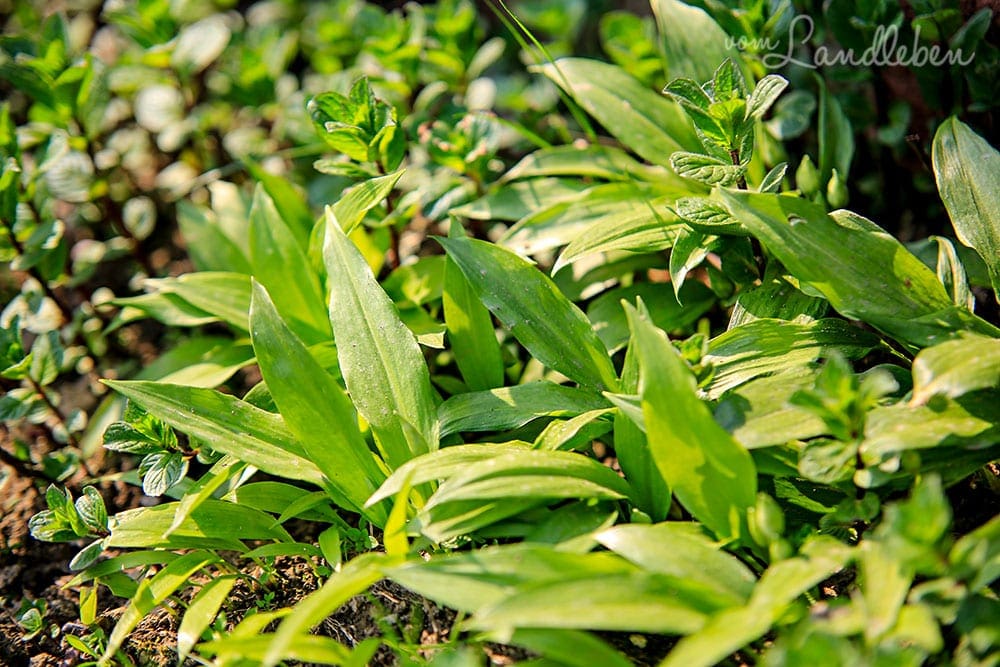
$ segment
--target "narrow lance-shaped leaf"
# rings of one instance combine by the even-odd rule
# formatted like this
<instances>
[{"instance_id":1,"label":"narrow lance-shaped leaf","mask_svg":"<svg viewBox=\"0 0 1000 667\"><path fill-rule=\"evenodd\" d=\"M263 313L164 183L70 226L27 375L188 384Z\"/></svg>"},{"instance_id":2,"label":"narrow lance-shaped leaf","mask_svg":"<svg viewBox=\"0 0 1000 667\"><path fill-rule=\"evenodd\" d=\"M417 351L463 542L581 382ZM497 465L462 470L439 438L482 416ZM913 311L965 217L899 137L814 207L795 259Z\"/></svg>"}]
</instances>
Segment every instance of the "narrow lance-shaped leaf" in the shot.
<instances>
[{"instance_id":1,"label":"narrow lance-shaped leaf","mask_svg":"<svg viewBox=\"0 0 1000 667\"><path fill-rule=\"evenodd\" d=\"M211 390L163 383L136 381L104 381L112 388L143 406L149 412L175 428L209 443L214 451L229 454L268 473L283 477L321 483L323 476L315 465L307 459L301 445L288 435L288 429L279 416L264 411L234 397Z\"/></svg>"},{"instance_id":2,"label":"narrow lance-shaped leaf","mask_svg":"<svg viewBox=\"0 0 1000 667\"><path fill-rule=\"evenodd\" d=\"M756 501L756 470L749 453L715 422L709 409L697 396L694 376L663 333L640 315L631 305L626 306L640 370L640 390L647 436L654 459L677 498L692 514L723 540L736 539L744 535L747 509Z\"/></svg>"},{"instance_id":3,"label":"narrow lance-shaped leaf","mask_svg":"<svg viewBox=\"0 0 1000 667\"><path fill-rule=\"evenodd\" d=\"M263 189L258 184L250 212L250 257L255 279L275 293L277 307L294 331L309 344L321 342L330 338L330 327L318 276L313 271L305 251L297 241Z\"/></svg>"},{"instance_id":4,"label":"narrow lance-shaped leaf","mask_svg":"<svg viewBox=\"0 0 1000 667\"><path fill-rule=\"evenodd\" d=\"M332 211L328 207L323 255L330 280L330 319L337 344L340 367L348 390L358 410L372 426L387 463L393 469L415 456L437 447L436 409L427 367L416 340L400 319L393 303L377 282L363 256L342 231Z\"/></svg>"},{"instance_id":5,"label":"narrow lance-shaped leaf","mask_svg":"<svg viewBox=\"0 0 1000 667\"><path fill-rule=\"evenodd\" d=\"M473 288L453 260L449 258L446 264L444 281L443 306L449 341L462 376L470 390L486 390L502 386L504 381L504 365L490 313L476 296ZM451 223L451 237L460 238L465 236L457 221Z\"/></svg>"},{"instance_id":6,"label":"narrow lance-shaped leaf","mask_svg":"<svg viewBox=\"0 0 1000 667\"><path fill-rule=\"evenodd\" d=\"M567 376L583 386L598 389L613 389L617 384L617 377L606 349L583 312L564 296L550 279L530 264L513 253L490 243L469 239L439 239L450 257L461 270L485 305L541 363Z\"/></svg>"},{"instance_id":7,"label":"narrow lance-shaped leaf","mask_svg":"<svg viewBox=\"0 0 1000 667\"><path fill-rule=\"evenodd\" d=\"M538 69L566 91L582 107L628 148L643 158L655 164L666 165L670 155L677 150L698 150L700 145L689 120L678 105L647 88L620 67L584 58L560 58L552 64L542 65Z\"/></svg>"},{"instance_id":8,"label":"narrow lance-shaped leaf","mask_svg":"<svg viewBox=\"0 0 1000 667\"><path fill-rule=\"evenodd\" d=\"M389 195L402 175L404 170L400 170L395 172L364 181L348 189L333 207L334 214L345 234L349 234L357 225L361 223L366 213Z\"/></svg>"},{"instance_id":9,"label":"narrow lance-shaped leaf","mask_svg":"<svg viewBox=\"0 0 1000 667\"><path fill-rule=\"evenodd\" d=\"M251 335L261 373L273 398L290 430L298 437L308 458L314 462L340 494L350 503L348 509L365 512L379 526L385 521L385 510L377 506L369 511L363 510L365 502L384 478L359 430L354 407L342 388L316 361L302 343L283 322L263 286L254 281L251 311Z\"/></svg>"},{"instance_id":10,"label":"narrow lance-shaped leaf","mask_svg":"<svg viewBox=\"0 0 1000 667\"><path fill-rule=\"evenodd\" d=\"M996 184L1000 170L1000 153L985 140L956 118L952 117L940 126L934 138L933 151L933 165L938 187L958 237L962 243L975 249L986 263L997 299L1000 300L1000 187Z\"/></svg>"}]
</instances>

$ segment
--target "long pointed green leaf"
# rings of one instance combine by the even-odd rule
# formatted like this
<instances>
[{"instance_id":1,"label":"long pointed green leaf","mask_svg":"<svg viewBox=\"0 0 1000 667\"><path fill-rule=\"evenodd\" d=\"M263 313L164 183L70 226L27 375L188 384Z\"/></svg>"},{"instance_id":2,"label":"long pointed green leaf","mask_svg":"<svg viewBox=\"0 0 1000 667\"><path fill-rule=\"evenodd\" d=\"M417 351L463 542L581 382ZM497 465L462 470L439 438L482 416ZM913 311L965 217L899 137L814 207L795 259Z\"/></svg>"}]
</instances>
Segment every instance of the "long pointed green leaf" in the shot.
<instances>
[{"instance_id":1,"label":"long pointed green leaf","mask_svg":"<svg viewBox=\"0 0 1000 667\"><path fill-rule=\"evenodd\" d=\"M184 614L178 630L178 641L177 645L178 661L182 663L200 638L203 631L212 623L237 580L236 575L229 575L208 581L191 601Z\"/></svg>"},{"instance_id":2,"label":"long pointed green leaf","mask_svg":"<svg viewBox=\"0 0 1000 667\"><path fill-rule=\"evenodd\" d=\"M987 264L993 289L1000 301L1000 188L996 182L1000 173L1000 153L985 140L953 116L939 127L934 138L932 159L937 184L959 240L964 244L975 249Z\"/></svg>"},{"instance_id":3,"label":"long pointed green leaf","mask_svg":"<svg viewBox=\"0 0 1000 667\"><path fill-rule=\"evenodd\" d=\"M595 536L601 544L641 567L650 571L667 574L702 583L732 597L735 604L745 603L750 595L756 578L750 570L735 557L719 549L717 545L705 535L698 524L672 521L653 525L627 524L616 526L602 532Z\"/></svg>"},{"instance_id":4,"label":"long pointed green leaf","mask_svg":"<svg viewBox=\"0 0 1000 667\"><path fill-rule=\"evenodd\" d=\"M350 561L340 572L336 573L318 590L314 592L297 604L294 612L281 621L261 663L266 667L272 667L285 657L302 635L306 635L311 628L320 622L352 597L361 593L382 578L382 562L385 558L380 554L365 554Z\"/></svg>"},{"instance_id":5,"label":"long pointed green leaf","mask_svg":"<svg viewBox=\"0 0 1000 667\"><path fill-rule=\"evenodd\" d=\"M207 442L215 451L228 454L272 475L322 484L323 476L319 469L307 459L300 443L289 436L287 427L279 416L264 411L234 397L206 389L143 381L105 381L115 390L140 404L149 412L175 428Z\"/></svg>"},{"instance_id":6,"label":"long pointed green leaf","mask_svg":"<svg viewBox=\"0 0 1000 667\"><path fill-rule=\"evenodd\" d=\"M861 217L848 214L835 218L826 214L822 207L794 197L719 189L718 194L733 216L763 242L794 276L823 294L839 312L849 318L864 320L902 342L915 346L923 346L954 337L963 329L995 337L1000 336L1000 330L965 310L955 307L934 272L909 252L895 239Z\"/></svg>"},{"instance_id":7,"label":"long pointed green leaf","mask_svg":"<svg viewBox=\"0 0 1000 667\"><path fill-rule=\"evenodd\" d=\"M608 407L608 403L601 395L582 389L560 385L547 381L538 381L486 391L458 394L446 400L439 409L442 437L460 432L500 431L520 427L537 418L547 416L559 417L574 416L584 412Z\"/></svg>"},{"instance_id":8,"label":"long pointed green leaf","mask_svg":"<svg viewBox=\"0 0 1000 667\"><path fill-rule=\"evenodd\" d=\"M640 315L632 306L626 306L640 369L640 389L647 436L654 459L674 493L683 505L722 540L736 539L743 535L747 509L754 505L756 493L756 471L749 453L715 422L708 408L697 396L694 376L663 333Z\"/></svg>"},{"instance_id":9,"label":"long pointed green leaf","mask_svg":"<svg viewBox=\"0 0 1000 667\"><path fill-rule=\"evenodd\" d=\"M449 258L446 263L444 282L443 307L449 341L462 376L471 391L486 390L502 386L504 381L504 366L492 319L487 309L477 297L471 285L454 261ZM452 234L456 239L464 236L458 223L452 221Z\"/></svg>"},{"instance_id":10,"label":"long pointed green leaf","mask_svg":"<svg viewBox=\"0 0 1000 667\"><path fill-rule=\"evenodd\" d=\"M538 69L568 93L588 113L595 118L626 147L652 163L667 166L672 153L683 150L699 150L700 145L689 120L678 105L647 88L620 67L589 59L564 57L551 64L539 65Z\"/></svg>"},{"instance_id":11,"label":"long pointed green leaf","mask_svg":"<svg viewBox=\"0 0 1000 667\"><path fill-rule=\"evenodd\" d=\"M485 305L541 363L562 373L585 387L601 390L614 388L617 384L617 377L607 351L584 314L560 292L551 279L512 252L486 242L469 239L442 239L438 241L444 246L449 256L461 270Z\"/></svg>"},{"instance_id":12,"label":"long pointed green leaf","mask_svg":"<svg viewBox=\"0 0 1000 667\"><path fill-rule=\"evenodd\" d=\"M338 350L340 366L348 390L358 410L372 426L390 468L396 468L415 456L437 447L436 410L428 370L417 341L401 321L391 300L377 282L363 256L342 231L332 211L328 207L323 255L330 280L330 302L329 313Z\"/></svg>"},{"instance_id":13,"label":"long pointed green leaf","mask_svg":"<svg viewBox=\"0 0 1000 667\"><path fill-rule=\"evenodd\" d=\"M264 287L254 281L251 311L251 336L263 378L286 424L301 443L305 454L321 471L350 504L349 508L367 514L379 526L385 521L385 508L376 507L364 511L365 502L384 478L360 432L354 407L342 388L315 360L304 345L284 323Z\"/></svg>"},{"instance_id":14,"label":"long pointed green leaf","mask_svg":"<svg viewBox=\"0 0 1000 667\"><path fill-rule=\"evenodd\" d=\"M334 214L345 234L349 234L363 219L367 212L388 196L405 170L398 171L364 181L348 189L333 207Z\"/></svg>"},{"instance_id":15,"label":"long pointed green leaf","mask_svg":"<svg viewBox=\"0 0 1000 667\"><path fill-rule=\"evenodd\" d=\"M258 185L250 212L250 228L249 232L250 255L254 278L270 290L275 296L277 309L289 323L290 327L309 344L330 340L330 326L318 276L313 271L305 251L295 238L262 187Z\"/></svg>"}]
</instances>

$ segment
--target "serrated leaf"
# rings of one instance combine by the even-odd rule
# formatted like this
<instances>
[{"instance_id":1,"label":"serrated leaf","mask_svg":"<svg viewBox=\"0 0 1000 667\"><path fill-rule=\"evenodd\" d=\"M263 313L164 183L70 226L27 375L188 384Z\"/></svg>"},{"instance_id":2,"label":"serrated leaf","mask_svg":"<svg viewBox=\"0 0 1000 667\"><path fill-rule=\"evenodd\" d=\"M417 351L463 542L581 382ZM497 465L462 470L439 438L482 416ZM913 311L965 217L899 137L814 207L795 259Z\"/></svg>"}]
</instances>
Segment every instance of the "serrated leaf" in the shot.
<instances>
[{"instance_id":1,"label":"serrated leaf","mask_svg":"<svg viewBox=\"0 0 1000 667\"><path fill-rule=\"evenodd\" d=\"M788 80L779 75L771 74L759 80L747 101L746 117L760 120L788 85Z\"/></svg>"},{"instance_id":2,"label":"serrated leaf","mask_svg":"<svg viewBox=\"0 0 1000 667\"><path fill-rule=\"evenodd\" d=\"M509 251L486 242L469 239L439 239L450 257L463 273L484 304L541 363L564 374L583 386L597 389L612 388L617 385L617 377L607 352L585 315L563 295L549 278L524 260Z\"/></svg>"},{"instance_id":3,"label":"serrated leaf","mask_svg":"<svg viewBox=\"0 0 1000 667\"><path fill-rule=\"evenodd\" d=\"M140 463L138 471L143 480L142 486L144 494L154 497L160 496L182 479L187 472L188 462L180 452L156 452L145 456Z\"/></svg>"},{"instance_id":4,"label":"serrated leaf","mask_svg":"<svg viewBox=\"0 0 1000 667\"><path fill-rule=\"evenodd\" d=\"M684 197L676 200L673 205L673 211L680 219L698 231L709 234L737 234L744 235L748 232L729 212L722 204L705 197Z\"/></svg>"},{"instance_id":5,"label":"serrated leaf","mask_svg":"<svg viewBox=\"0 0 1000 667\"><path fill-rule=\"evenodd\" d=\"M696 153L676 152L670 156L670 165L679 176L690 178L709 185L732 185L738 182L745 174L745 168L739 165L734 165L710 156Z\"/></svg>"},{"instance_id":6,"label":"serrated leaf","mask_svg":"<svg viewBox=\"0 0 1000 667\"><path fill-rule=\"evenodd\" d=\"M96 531L101 532L106 531L108 526L108 517L103 499L97 489L91 486L88 486L83 489L83 493L76 501L75 505L77 511L87 526Z\"/></svg>"},{"instance_id":7,"label":"serrated leaf","mask_svg":"<svg viewBox=\"0 0 1000 667\"><path fill-rule=\"evenodd\" d=\"M390 468L394 469L412 457L436 448L438 441L435 404L426 363L414 337L400 320L392 301L379 285L360 252L343 233L332 213L328 208L323 256L330 279L330 319L337 344L340 367L348 390L358 410L372 426L383 450L383 456Z\"/></svg>"}]
</instances>

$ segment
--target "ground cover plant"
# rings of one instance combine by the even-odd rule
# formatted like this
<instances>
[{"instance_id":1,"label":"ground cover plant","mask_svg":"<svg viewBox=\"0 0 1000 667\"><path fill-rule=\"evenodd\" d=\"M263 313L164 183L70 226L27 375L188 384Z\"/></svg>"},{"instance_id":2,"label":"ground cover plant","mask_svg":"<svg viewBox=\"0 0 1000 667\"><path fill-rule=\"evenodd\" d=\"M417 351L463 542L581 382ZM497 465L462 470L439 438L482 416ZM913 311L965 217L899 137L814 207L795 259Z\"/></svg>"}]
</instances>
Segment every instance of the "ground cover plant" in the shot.
<instances>
[{"instance_id":1,"label":"ground cover plant","mask_svg":"<svg viewBox=\"0 0 1000 667\"><path fill-rule=\"evenodd\" d=\"M0 45L0 212L5 304L0 321L3 630L0 651L13 664L780 665L998 664L1000 544L1000 166L995 121L998 23L989 3L686 2L657 0L642 8L583 2L378 4L359 2L220 4L146 1L65 8L13 2ZM892 28L907 43L966 56L946 67L919 61L830 62L821 54L869 48Z\"/></svg>"}]
</instances>

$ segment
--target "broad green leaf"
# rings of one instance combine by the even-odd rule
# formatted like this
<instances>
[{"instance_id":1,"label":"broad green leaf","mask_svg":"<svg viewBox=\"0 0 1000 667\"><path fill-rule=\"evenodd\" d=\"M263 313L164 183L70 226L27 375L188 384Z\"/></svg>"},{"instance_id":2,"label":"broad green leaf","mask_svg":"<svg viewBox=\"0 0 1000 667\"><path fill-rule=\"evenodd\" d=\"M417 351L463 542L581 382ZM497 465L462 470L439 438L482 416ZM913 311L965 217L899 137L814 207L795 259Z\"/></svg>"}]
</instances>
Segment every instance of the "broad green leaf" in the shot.
<instances>
[{"instance_id":1,"label":"broad green leaf","mask_svg":"<svg viewBox=\"0 0 1000 667\"><path fill-rule=\"evenodd\" d=\"M673 205L672 210L674 214L697 231L707 234L734 234L745 235L746 231L722 204L706 197L684 197L676 200Z\"/></svg>"},{"instance_id":2,"label":"broad green leaf","mask_svg":"<svg viewBox=\"0 0 1000 667\"><path fill-rule=\"evenodd\" d=\"M827 301L819 297L810 296L797 289L783 278L776 278L741 292L733 309L728 328L733 329L756 320L771 318L789 321L800 324L806 324L814 321L825 314L829 307Z\"/></svg>"},{"instance_id":3,"label":"broad green leaf","mask_svg":"<svg viewBox=\"0 0 1000 667\"><path fill-rule=\"evenodd\" d=\"M861 449L862 455L870 454L879 458L910 449L924 450L938 447L980 449L997 443L1000 426L996 419L995 405L1000 398L1000 391L982 391L952 399L941 397L931 400L928 404L912 406L903 403L875 408L869 412L866 420L865 439Z\"/></svg>"},{"instance_id":4,"label":"broad green leaf","mask_svg":"<svg viewBox=\"0 0 1000 667\"><path fill-rule=\"evenodd\" d=\"M573 416L587 411L609 407L607 401L598 394L582 389L560 385L547 381L536 382L484 391L459 394L447 399L438 410L442 437L461 432L501 431L520 427L539 417L551 416L560 417Z\"/></svg>"},{"instance_id":5,"label":"broad green leaf","mask_svg":"<svg viewBox=\"0 0 1000 667\"><path fill-rule=\"evenodd\" d=\"M711 364L716 370L705 392L711 398L717 398L729 390L757 377L777 373L808 364L835 351L850 359L859 359L880 344L879 337L839 319L824 319L804 324L775 319L757 319L723 333L710 341L708 351L703 360L703 364Z\"/></svg>"},{"instance_id":6,"label":"broad green leaf","mask_svg":"<svg viewBox=\"0 0 1000 667\"><path fill-rule=\"evenodd\" d=\"M997 186L997 175L1000 171L1000 153L955 116L945 121L936 132L933 145L933 166L939 190L953 224L957 236L962 243L975 249L987 264L993 288L1000 300L1000 190Z\"/></svg>"},{"instance_id":7,"label":"broad green leaf","mask_svg":"<svg viewBox=\"0 0 1000 667\"><path fill-rule=\"evenodd\" d=\"M175 428L208 443L214 451L229 454L269 474L321 484L323 479L322 473L306 456L301 444L290 436L286 426L279 416L264 411L234 397L205 389L160 383L139 381L105 381L115 390L140 404L149 412Z\"/></svg>"},{"instance_id":8,"label":"broad green leaf","mask_svg":"<svg viewBox=\"0 0 1000 667\"><path fill-rule=\"evenodd\" d=\"M847 216L836 218L827 215L821 207L803 200L786 196L718 190L731 214L760 239L797 279L808 284L828 299L833 307L848 318L866 321L904 343L921 346L956 336L963 328L993 336L1000 335L996 328L963 309L956 308L933 272L888 234L874 231L872 223Z\"/></svg>"},{"instance_id":9,"label":"broad green leaf","mask_svg":"<svg viewBox=\"0 0 1000 667\"><path fill-rule=\"evenodd\" d=\"M627 344L629 337L628 323L621 302L635 303L637 299L642 299L654 324L666 331L684 330L692 326L717 300L709 288L698 282L687 283L680 291L680 301L669 285L662 283L637 282L630 286L610 290L593 300L587 310L587 314L600 338L611 352L616 352Z\"/></svg>"},{"instance_id":10,"label":"broad green leaf","mask_svg":"<svg viewBox=\"0 0 1000 667\"><path fill-rule=\"evenodd\" d=\"M590 186L580 179L549 177L547 178L536 178L504 184L497 190L474 201L450 210L449 214L475 220L518 220L536 211L556 203L572 199Z\"/></svg>"},{"instance_id":11,"label":"broad green leaf","mask_svg":"<svg viewBox=\"0 0 1000 667\"><path fill-rule=\"evenodd\" d=\"M665 70L670 78L687 77L699 83L711 80L717 68L729 57L739 63L740 56L721 27L705 11L676 0L655 0L651 3L660 36L660 48Z\"/></svg>"},{"instance_id":12,"label":"broad green leaf","mask_svg":"<svg viewBox=\"0 0 1000 667\"><path fill-rule=\"evenodd\" d=\"M350 234L353 229L361 223L367 213L390 194L405 170L399 170L391 173L364 181L346 190L340 199L333 206L333 213L345 234Z\"/></svg>"},{"instance_id":13,"label":"broad green leaf","mask_svg":"<svg viewBox=\"0 0 1000 667\"><path fill-rule=\"evenodd\" d=\"M323 253L330 281L330 318L337 343L340 366L347 388L357 409L372 426L389 467L394 469L414 456L436 448L438 440L435 419L436 409L427 366L416 340L401 321L391 300L379 285L358 249L343 233L332 213L328 208Z\"/></svg>"},{"instance_id":14,"label":"broad green leaf","mask_svg":"<svg viewBox=\"0 0 1000 667\"><path fill-rule=\"evenodd\" d=\"M749 453L714 421L708 408L697 396L694 376L663 333L630 306L626 307L640 369L640 389L647 436L654 460L679 501L722 540L738 539L744 532L746 510L756 502L756 471Z\"/></svg>"},{"instance_id":15,"label":"broad green leaf","mask_svg":"<svg viewBox=\"0 0 1000 667\"><path fill-rule=\"evenodd\" d=\"M504 365L499 344L490 313L476 295L468 280L452 259L448 258L446 262L444 281L443 304L444 317L449 339L458 367L468 388L473 391L487 390L502 386L504 382ZM464 234L456 222L452 222L452 238L462 238Z\"/></svg>"},{"instance_id":16,"label":"broad green leaf","mask_svg":"<svg viewBox=\"0 0 1000 667\"><path fill-rule=\"evenodd\" d=\"M385 558L380 554L363 554L344 566L340 572L336 573L319 589L296 604L294 612L282 620L275 632L262 661L264 667L272 667L282 660L308 632L311 628L319 623L352 597L361 593L382 578L382 564Z\"/></svg>"},{"instance_id":17,"label":"broad green leaf","mask_svg":"<svg viewBox=\"0 0 1000 667\"><path fill-rule=\"evenodd\" d=\"M716 543L707 537L697 524L680 522L665 522L653 525L631 524L619 525L599 533L596 538L601 544L647 571L670 575L696 582L717 590L721 595L731 598L733 604L742 604L748 600L756 580L754 574L735 557L719 549Z\"/></svg>"},{"instance_id":18,"label":"broad green leaf","mask_svg":"<svg viewBox=\"0 0 1000 667\"><path fill-rule=\"evenodd\" d=\"M536 268L509 251L486 242L468 239L439 239L450 257L461 270L481 300L539 362L565 375L585 387L600 389L613 389L617 384L617 377L607 351L584 314L561 293L551 280Z\"/></svg>"},{"instance_id":19,"label":"broad green leaf","mask_svg":"<svg viewBox=\"0 0 1000 667\"><path fill-rule=\"evenodd\" d=\"M612 470L593 459L573 452L549 451L526 449L525 450L499 454L448 478L429 500L424 509L430 509L443 503L480 498L524 497L537 499L587 497L614 499L630 496L631 491L627 483Z\"/></svg>"},{"instance_id":20,"label":"broad green leaf","mask_svg":"<svg viewBox=\"0 0 1000 667\"><path fill-rule=\"evenodd\" d=\"M700 144L687 117L678 105L650 90L619 67L589 59L563 57L552 63L538 66L538 69L569 94L574 100L627 148L654 164L667 165L671 154L680 150L699 150Z\"/></svg>"},{"instance_id":21,"label":"broad green leaf","mask_svg":"<svg viewBox=\"0 0 1000 667\"><path fill-rule=\"evenodd\" d=\"M731 605L730 600L704 585L671 576L652 573L633 573L624 575L607 575L599 578L549 582L518 590L497 604L481 609L470 619L469 626L475 629L490 629L509 632L521 628L554 628L644 632L667 634L688 634L701 628L710 614Z\"/></svg>"},{"instance_id":22,"label":"broad green leaf","mask_svg":"<svg viewBox=\"0 0 1000 667\"><path fill-rule=\"evenodd\" d=\"M588 221L586 227L581 233L571 236L568 244L558 258L552 269L553 274L582 258L598 253L619 250L635 252L657 252L673 245L680 227L677 218L666 208L674 199L673 195L651 199L638 199L628 205L626 210L621 210L617 207ZM621 209L626 206L623 201Z\"/></svg>"},{"instance_id":23,"label":"broad green leaf","mask_svg":"<svg viewBox=\"0 0 1000 667\"><path fill-rule=\"evenodd\" d=\"M910 405L924 405L934 396L941 395L954 398L975 390L1000 386L1000 339L969 335L922 350L914 359L912 368L914 384L913 394Z\"/></svg>"},{"instance_id":24,"label":"broad green leaf","mask_svg":"<svg viewBox=\"0 0 1000 667\"><path fill-rule=\"evenodd\" d=\"M144 282L146 288L158 292L177 296L196 308L212 315L244 331L248 331L248 317L250 297L250 278L244 274L202 271L183 275L175 278L149 279Z\"/></svg>"},{"instance_id":25,"label":"broad green leaf","mask_svg":"<svg viewBox=\"0 0 1000 667\"><path fill-rule=\"evenodd\" d=\"M796 366L780 372L751 380L725 393L715 410L715 420L745 447L749 449L782 444L794 440L804 440L824 434L827 428L822 419L815 413L789 403L791 397L796 391L811 389L815 386L816 371L806 366Z\"/></svg>"},{"instance_id":26,"label":"broad green leaf","mask_svg":"<svg viewBox=\"0 0 1000 667\"><path fill-rule=\"evenodd\" d=\"M615 147L591 144L581 147L575 144L540 149L523 158L503 176L503 181L542 176L583 176L611 180L629 180L635 176L643 176L650 180L669 175L667 171L661 168L653 168L638 162L624 151Z\"/></svg>"},{"instance_id":27,"label":"broad green leaf","mask_svg":"<svg viewBox=\"0 0 1000 667\"><path fill-rule=\"evenodd\" d=\"M349 509L364 513L365 502L384 478L359 430L354 406L340 385L316 361L304 345L282 320L264 287L254 281L251 311L251 334L261 373L286 425L298 439L307 458L314 463L349 504ZM374 508L368 513L371 520L380 526L385 520L385 508Z\"/></svg>"},{"instance_id":28,"label":"broad green leaf","mask_svg":"<svg viewBox=\"0 0 1000 667\"><path fill-rule=\"evenodd\" d=\"M509 453L501 453L453 475L444 481L418 514L413 527L432 540L438 542L475 531L528 509L554 500L578 499L617 500L631 496L631 490L626 482L609 468L592 459L575 453L526 449Z\"/></svg>"},{"instance_id":29,"label":"broad green leaf","mask_svg":"<svg viewBox=\"0 0 1000 667\"><path fill-rule=\"evenodd\" d=\"M404 489L406 479L414 486L435 480L443 480L465 471L471 466L480 464L503 454L523 452L529 448L526 443L512 442L510 443L499 443L450 446L412 459L393 472L372 497L368 501L369 505L391 497Z\"/></svg>"},{"instance_id":30,"label":"broad green leaf","mask_svg":"<svg viewBox=\"0 0 1000 667\"><path fill-rule=\"evenodd\" d=\"M190 577L206 566L220 559L217 555L203 551L196 551L180 557L168 564L152 578L144 581L139 585L139 589L124 612L119 619L109 637L108 642L99 664L108 665L128 635L138 625L139 621L181 587L185 585Z\"/></svg>"},{"instance_id":31,"label":"broad green leaf","mask_svg":"<svg viewBox=\"0 0 1000 667\"><path fill-rule=\"evenodd\" d=\"M456 552L441 554L432 554L429 560L403 563L387 569L386 576L418 593L446 606L465 612L470 612L499 603L514 590L526 590L540 583L578 579L595 580L608 576L627 574L636 571L635 567L623 559L608 552L579 554L557 551L551 547L521 543L501 546L488 546L472 552Z\"/></svg>"},{"instance_id":32,"label":"broad green leaf","mask_svg":"<svg viewBox=\"0 0 1000 667\"><path fill-rule=\"evenodd\" d=\"M270 515L255 509L230 502L208 499L192 510L187 518L176 528L172 526L179 503L168 503L152 507L129 510L119 513L113 518L108 546L123 548L208 548L247 551L240 540L267 540L292 541L287 532L275 523ZM169 529L173 529L169 537L163 537Z\"/></svg>"},{"instance_id":33,"label":"broad green leaf","mask_svg":"<svg viewBox=\"0 0 1000 667\"><path fill-rule=\"evenodd\" d=\"M298 193L289 180L272 174L268 172L247 156L242 156L242 162L253 177L255 181L261 184L274 204L277 210L298 243L303 250L307 249L309 236L314 224L315 219L311 213L304 197Z\"/></svg>"},{"instance_id":34,"label":"broad green leaf","mask_svg":"<svg viewBox=\"0 0 1000 667\"><path fill-rule=\"evenodd\" d=\"M275 306L292 328L308 345L330 339L330 327L319 277L313 272L305 250L298 243L262 187L258 185L255 191L250 213L249 246L254 279L275 294Z\"/></svg>"},{"instance_id":35,"label":"broad green leaf","mask_svg":"<svg viewBox=\"0 0 1000 667\"><path fill-rule=\"evenodd\" d=\"M230 491L224 498L239 504L276 514L288 515L290 508L301 507L293 516L307 521L343 524L331 504L313 504L307 500L315 497L315 492L286 483L266 481L245 484Z\"/></svg>"},{"instance_id":36,"label":"broad green leaf","mask_svg":"<svg viewBox=\"0 0 1000 667\"><path fill-rule=\"evenodd\" d=\"M202 633L214 620L232 588L237 580L236 575L229 575L209 580L187 606L180 623L177 640L178 661L182 664L200 638Z\"/></svg>"}]
</instances>

